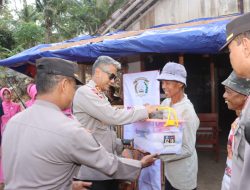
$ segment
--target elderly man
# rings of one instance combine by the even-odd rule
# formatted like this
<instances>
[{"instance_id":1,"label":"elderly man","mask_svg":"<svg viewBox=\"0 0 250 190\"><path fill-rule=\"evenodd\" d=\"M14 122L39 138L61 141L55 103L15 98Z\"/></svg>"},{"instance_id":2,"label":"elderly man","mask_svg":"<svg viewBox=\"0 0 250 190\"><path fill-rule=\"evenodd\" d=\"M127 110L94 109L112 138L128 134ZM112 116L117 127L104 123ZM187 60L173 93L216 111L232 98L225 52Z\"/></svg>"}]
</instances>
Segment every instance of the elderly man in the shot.
<instances>
[{"instance_id":1,"label":"elderly man","mask_svg":"<svg viewBox=\"0 0 250 190\"><path fill-rule=\"evenodd\" d=\"M114 130L114 125L122 125L148 118L148 114L156 110L156 106L142 106L129 109L119 109L112 107L104 92L109 89L110 85L114 84L117 74L117 70L121 67L120 63L107 56L100 56L93 65L92 72L92 78L89 83L79 88L76 92L73 103L73 112L76 117L85 128L90 130L95 138L105 147L108 152L119 155L123 148L122 144L120 139L117 139L116 133ZM108 176L98 171L88 167L82 166L79 173L78 178L86 180L102 180L102 182L97 183L93 182L93 189L96 190L114 190L118 189L118 182L112 176Z\"/></svg>"},{"instance_id":2,"label":"elderly man","mask_svg":"<svg viewBox=\"0 0 250 190\"><path fill-rule=\"evenodd\" d=\"M238 128L239 114L240 114L247 99L247 96L250 89L250 80L249 80L242 78L237 77L235 73L233 71L228 78L224 81L222 83L225 87L225 91L223 95L223 97L228 107L228 109L233 110L235 111L237 116L236 120L232 123L228 138L227 148L228 154L227 158L226 165L225 173L223 178L221 190L229 190L230 188L230 184L232 172L232 165L233 147L234 143L235 145L234 139L234 135Z\"/></svg>"},{"instance_id":3,"label":"elderly man","mask_svg":"<svg viewBox=\"0 0 250 190\"><path fill-rule=\"evenodd\" d=\"M232 166L232 173L230 189L233 190L242 190L249 189L250 185L250 144L250 102L249 97L242 111L242 115L239 122L239 127L235 134L235 142ZM250 13L248 13L238 17L227 24L226 28L227 36L227 41L225 45L220 49L223 50L228 47L230 54L230 61L233 68L237 75L246 78L250 79L250 21ZM245 143L247 139L247 143Z\"/></svg>"},{"instance_id":4,"label":"elderly man","mask_svg":"<svg viewBox=\"0 0 250 190\"><path fill-rule=\"evenodd\" d=\"M5 190L23 190L34 189L38 190L51 189L59 190L63 189L67 190L71 189L71 184L72 178L77 172L81 164L94 168L110 176L122 179L128 179L133 180L139 175L141 168L153 163L155 155L149 155L145 157L140 161L119 158L107 152L96 140L89 132L84 129L78 121L67 117L60 111L67 108L71 105L75 91L76 85L77 75L76 71L77 65L71 62L57 58L43 58L38 60L36 82L38 94L35 103L29 108L14 117L9 122L3 136L3 162L4 174L6 182ZM74 185L74 188L83 190L85 186L89 186L92 184L82 182Z\"/></svg>"},{"instance_id":5,"label":"elderly man","mask_svg":"<svg viewBox=\"0 0 250 190\"><path fill-rule=\"evenodd\" d=\"M189 190L196 189L197 185L197 178L198 166L197 155L195 147L196 137L196 132L199 126L199 120L192 104L184 92L184 88L186 87L186 78L187 74L184 66L180 64L172 62L168 62L164 67L158 79L161 82L162 88L165 94L166 98L161 105L171 107L175 109L179 119L184 121L185 126L183 131L182 146L181 154L175 155L163 155L159 157L165 162L165 175L166 179L165 190L171 190L181 189ZM163 111L163 118L166 119L168 114Z\"/></svg>"}]
</instances>

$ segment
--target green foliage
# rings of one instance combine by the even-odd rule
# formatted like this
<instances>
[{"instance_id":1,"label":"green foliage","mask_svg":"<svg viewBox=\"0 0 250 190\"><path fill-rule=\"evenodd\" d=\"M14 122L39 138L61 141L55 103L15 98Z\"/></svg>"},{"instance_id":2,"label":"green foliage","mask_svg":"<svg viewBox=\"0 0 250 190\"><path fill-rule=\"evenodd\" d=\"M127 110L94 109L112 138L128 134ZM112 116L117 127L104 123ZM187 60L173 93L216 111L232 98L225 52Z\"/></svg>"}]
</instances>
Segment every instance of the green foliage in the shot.
<instances>
[{"instance_id":1,"label":"green foliage","mask_svg":"<svg viewBox=\"0 0 250 190\"><path fill-rule=\"evenodd\" d=\"M100 8L92 5L95 3L92 1L87 2L83 1L81 1L78 6L75 6L70 9L69 12L70 17L68 17L68 23L69 27L67 27L71 30L70 33L76 33L77 35L82 34L94 34L99 25L100 25L107 16L107 7ZM74 20L74 22L70 22L70 20Z\"/></svg>"},{"instance_id":2,"label":"green foliage","mask_svg":"<svg viewBox=\"0 0 250 190\"><path fill-rule=\"evenodd\" d=\"M13 36L12 37L12 32L6 29L1 29L0 27L0 46L4 48L10 49L14 46L15 42Z\"/></svg>"},{"instance_id":3,"label":"green foliage","mask_svg":"<svg viewBox=\"0 0 250 190\"><path fill-rule=\"evenodd\" d=\"M13 28L13 22L15 22L13 17L11 13L10 14L10 10L6 7L2 7L0 11L0 28L2 29L6 29L10 30L8 29Z\"/></svg>"},{"instance_id":4,"label":"green foliage","mask_svg":"<svg viewBox=\"0 0 250 190\"><path fill-rule=\"evenodd\" d=\"M42 20L42 14L38 13L35 7L31 5L25 5L23 9L22 10L18 12L18 17L19 17L17 21L20 22L35 22L41 20Z\"/></svg>"},{"instance_id":5,"label":"green foliage","mask_svg":"<svg viewBox=\"0 0 250 190\"><path fill-rule=\"evenodd\" d=\"M109 0L36 0L36 6L28 5L27 4L26 0L22 0L24 9L15 12L13 16L7 6L0 9L0 60L14 55L38 44L46 42L56 42L65 40L83 34L95 34L100 25L118 8L127 0L114 0L111 5ZM8 80L11 79L13 86L20 96L23 96L26 92L26 85L25 78L5 67L0 67L0 86L9 86ZM6 4L7 0L5 0Z\"/></svg>"},{"instance_id":6,"label":"green foliage","mask_svg":"<svg viewBox=\"0 0 250 190\"><path fill-rule=\"evenodd\" d=\"M118 8L127 0L114 0L111 5L110 0L36 0L35 5L27 5L26 0L23 0L23 9L15 13L14 18L13 16L7 7L3 7L0 12L0 58L4 58L15 54L25 49L30 48L40 43L48 43L61 41L75 37L79 35L86 34L93 35L104 21Z\"/></svg>"},{"instance_id":7,"label":"green foliage","mask_svg":"<svg viewBox=\"0 0 250 190\"><path fill-rule=\"evenodd\" d=\"M23 22L18 24L14 32L14 35L16 42L24 48L28 48L36 45L39 43L43 42L44 30L44 29L36 25L35 23L31 22L25 23L27 22Z\"/></svg>"},{"instance_id":8,"label":"green foliage","mask_svg":"<svg viewBox=\"0 0 250 190\"><path fill-rule=\"evenodd\" d=\"M68 22L69 27L71 35L73 32L77 35L84 34L88 34L92 35L96 34L97 29L101 26L101 24L105 22L107 18L125 2L125 0L115 0L113 4L109 4L109 0L79 0L77 6L72 6L68 11L70 15L69 19L75 21L73 22Z\"/></svg>"}]
</instances>

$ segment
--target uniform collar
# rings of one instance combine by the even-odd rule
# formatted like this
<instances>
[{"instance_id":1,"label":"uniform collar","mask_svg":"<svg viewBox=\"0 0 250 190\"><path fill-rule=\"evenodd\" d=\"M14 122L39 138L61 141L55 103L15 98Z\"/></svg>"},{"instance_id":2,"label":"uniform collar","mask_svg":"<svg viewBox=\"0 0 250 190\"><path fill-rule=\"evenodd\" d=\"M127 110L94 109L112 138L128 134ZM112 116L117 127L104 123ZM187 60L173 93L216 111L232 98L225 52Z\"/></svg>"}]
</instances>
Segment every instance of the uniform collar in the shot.
<instances>
[{"instance_id":1,"label":"uniform collar","mask_svg":"<svg viewBox=\"0 0 250 190\"><path fill-rule=\"evenodd\" d=\"M96 92L103 94L103 91L98 87L97 87L96 83L92 80L90 80L87 85L92 88L94 88L98 91Z\"/></svg>"},{"instance_id":2,"label":"uniform collar","mask_svg":"<svg viewBox=\"0 0 250 190\"><path fill-rule=\"evenodd\" d=\"M97 87L96 86L96 83L92 80L90 80L87 85L93 88Z\"/></svg>"},{"instance_id":3,"label":"uniform collar","mask_svg":"<svg viewBox=\"0 0 250 190\"><path fill-rule=\"evenodd\" d=\"M61 111L61 109L55 104L48 101L38 99L36 100L35 100L34 104L37 105L48 107L56 110Z\"/></svg>"}]
</instances>

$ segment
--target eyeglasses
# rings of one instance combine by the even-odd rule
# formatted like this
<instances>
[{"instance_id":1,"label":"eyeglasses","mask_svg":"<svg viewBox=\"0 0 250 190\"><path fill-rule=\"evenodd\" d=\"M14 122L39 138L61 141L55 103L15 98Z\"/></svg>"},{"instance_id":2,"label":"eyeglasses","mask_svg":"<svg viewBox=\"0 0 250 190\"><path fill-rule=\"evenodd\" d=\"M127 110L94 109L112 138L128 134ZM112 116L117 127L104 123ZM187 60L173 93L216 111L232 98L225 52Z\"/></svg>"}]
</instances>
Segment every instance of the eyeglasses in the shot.
<instances>
[{"instance_id":1,"label":"eyeglasses","mask_svg":"<svg viewBox=\"0 0 250 190\"><path fill-rule=\"evenodd\" d=\"M109 80L114 80L118 77L113 73L111 73L107 71L102 68L100 68L102 71L108 74Z\"/></svg>"}]
</instances>

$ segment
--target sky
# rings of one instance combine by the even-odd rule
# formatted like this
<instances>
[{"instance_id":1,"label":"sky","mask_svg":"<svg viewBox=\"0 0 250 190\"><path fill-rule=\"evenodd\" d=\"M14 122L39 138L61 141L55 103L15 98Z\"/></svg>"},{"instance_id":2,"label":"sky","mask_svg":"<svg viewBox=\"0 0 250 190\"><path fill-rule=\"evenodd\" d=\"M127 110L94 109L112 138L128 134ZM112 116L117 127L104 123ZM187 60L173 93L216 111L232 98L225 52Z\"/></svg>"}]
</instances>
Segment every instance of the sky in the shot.
<instances>
[{"instance_id":1,"label":"sky","mask_svg":"<svg viewBox=\"0 0 250 190\"><path fill-rule=\"evenodd\" d=\"M21 0L9 0L10 4L9 2L9 7L14 10L18 9L16 10L18 10L22 9L23 3L23 1ZM35 2L35 0L26 0L27 2L27 4L34 4Z\"/></svg>"}]
</instances>

